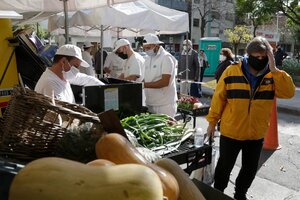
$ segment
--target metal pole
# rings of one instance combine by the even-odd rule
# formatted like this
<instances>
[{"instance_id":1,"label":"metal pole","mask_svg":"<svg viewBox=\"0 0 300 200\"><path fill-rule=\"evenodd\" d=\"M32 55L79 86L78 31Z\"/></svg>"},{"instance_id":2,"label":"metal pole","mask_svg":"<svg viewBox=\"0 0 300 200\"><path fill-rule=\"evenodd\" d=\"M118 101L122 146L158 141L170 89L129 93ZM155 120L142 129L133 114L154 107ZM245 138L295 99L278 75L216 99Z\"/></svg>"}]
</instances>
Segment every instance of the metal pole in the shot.
<instances>
[{"instance_id":1,"label":"metal pole","mask_svg":"<svg viewBox=\"0 0 300 200\"><path fill-rule=\"evenodd\" d=\"M208 14L209 12L208 17L208 19L209 21L207 25L208 25L207 29L208 28L207 34L208 32L208 37L212 36L211 35L211 21L212 15L211 17L212 8L212 4L211 0L209 0L209 7Z\"/></svg>"},{"instance_id":2,"label":"metal pole","mask_svg":"<svg viewBox=\"0 0 300 200\"><path fill-rule=\"evenodd\" d=\"M279 12L277 12L276 15L276 47L279 41L279 36L278 38L279 32L278 34L279 30L279 15L278 17Z\"/></svg>"},{"instance_id":3,"label":"metal pole","mask_svg":"<svg viewBox=\"0 0 300 200\"><path fill-rule=\"evenodd\" d=\"M68 44L69 42L69 27L68 12L68 6L67 1L69 0L63 0L64 6L65 23L65 44Z\"/></svg>"},{"instance_id":4,"label":"metal pole","mask_svg":"<svg viewBox=\"0 0 300 200\"><path fill-rule=\"evenodd\" d=\"M100 68L101 70L100 75L102 79L103 77L103 62L104 64L103 59L103 25L101 25L101 44L100 42L101 48L101 67Z\"/></svg>"},{"instance_id":5,"label":"metal pole","mask_svg":"<svg viewBox=\"0 0 300 200\"><path fill-rule=\"evenodd\" d=\"M189 73L188 64L188 51L186 48L185 52L186 50L186 72L185 70L186 76L186 82L188 79L188 71ZM188 39L188 32L186 32L186 46L188 43L187 44Z\"/></svg>"}]
</instances>

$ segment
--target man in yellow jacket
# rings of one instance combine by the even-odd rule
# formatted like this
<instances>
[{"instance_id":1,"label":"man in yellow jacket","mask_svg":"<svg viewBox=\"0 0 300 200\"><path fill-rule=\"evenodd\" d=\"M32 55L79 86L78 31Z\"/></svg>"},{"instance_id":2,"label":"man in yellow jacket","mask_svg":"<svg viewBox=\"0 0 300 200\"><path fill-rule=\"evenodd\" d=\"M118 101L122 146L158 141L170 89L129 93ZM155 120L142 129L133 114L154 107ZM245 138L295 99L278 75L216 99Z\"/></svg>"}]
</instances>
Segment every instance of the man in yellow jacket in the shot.
<instances>
[{"instance_id":1,"label":"man in yellow jacket","mask_svg":"<svg viewBox=\"0 0 300 200\"><path fill-rule=\"evenodd\" d=\"M266 39L262 37L255 37L248 45L246 49L247 54L241 62L230 66L224 71L217 85L212 99L210 111L206 118L209 123L207 130L208 135L214 136L215 127L219 120L221 120L220 130L221 134L220 141L220 156L216 167L214 187L223 192L227 186L231 172L238 156L239 152L242 151L242 166L235 183L235 199L242 200L247 199L246 196L247 191L255 177L262 148L265 135L268 129L274 98L292 98L295 93L295 87L291 78L285 71L276 68L272 48Z\"/></svg>"}]
</instances>

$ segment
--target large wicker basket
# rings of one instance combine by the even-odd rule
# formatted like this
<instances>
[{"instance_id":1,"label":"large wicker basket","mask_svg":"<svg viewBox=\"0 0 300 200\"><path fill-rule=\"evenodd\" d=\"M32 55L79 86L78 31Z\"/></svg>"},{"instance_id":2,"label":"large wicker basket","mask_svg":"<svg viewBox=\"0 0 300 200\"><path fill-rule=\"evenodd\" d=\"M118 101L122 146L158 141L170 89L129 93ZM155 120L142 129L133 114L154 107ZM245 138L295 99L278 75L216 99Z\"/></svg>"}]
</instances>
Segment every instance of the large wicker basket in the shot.
<instances>
[{"instance_id":1,"label":"large wicker basket","mask_svg":"<svg viewBox=\"0 0 300 200\"><path fill-rule=\"evenodd\" d=\"M0 156L2 157L29 161L41 157L52 156L56 145L64 135L67 129L71 126L76 126L86 122L90 122L96 125L100 125L100 121L97 115L86 108L82 106L68 103L50 98L26 88L16 87L13 92L12 97L6 110L3 117L0 122Z\"/></svg>"}]
</instances>

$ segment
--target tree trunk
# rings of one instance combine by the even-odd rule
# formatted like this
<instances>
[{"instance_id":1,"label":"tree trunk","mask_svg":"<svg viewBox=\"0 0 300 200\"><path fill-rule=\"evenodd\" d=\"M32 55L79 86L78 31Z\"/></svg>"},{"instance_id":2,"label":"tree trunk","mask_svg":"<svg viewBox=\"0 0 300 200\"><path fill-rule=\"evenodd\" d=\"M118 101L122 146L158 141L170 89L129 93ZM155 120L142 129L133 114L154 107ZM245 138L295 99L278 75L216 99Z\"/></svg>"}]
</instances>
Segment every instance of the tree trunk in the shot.
<instances>
[{"instance_id":1,"label":"tree trunk","mask_svg":"<svg viewBox=\"0 0 300 200\"><path fill-rule=\"evenodd\" d=\"M204 37L205 31L206 21L204 17L201 18L200 35L201 33L200 38Z\"/></svg>"},{"instance_id":2,"label":"tree trunk","mask_svg":"<svg viewBox=\"0 0 300 200\"><path fill-rule=\"evenodd\" d=\"M236 62L237 58L238 44L236 42L234 45L234 51L235 57L234 59Z\"/></svg>"}]
</instances>

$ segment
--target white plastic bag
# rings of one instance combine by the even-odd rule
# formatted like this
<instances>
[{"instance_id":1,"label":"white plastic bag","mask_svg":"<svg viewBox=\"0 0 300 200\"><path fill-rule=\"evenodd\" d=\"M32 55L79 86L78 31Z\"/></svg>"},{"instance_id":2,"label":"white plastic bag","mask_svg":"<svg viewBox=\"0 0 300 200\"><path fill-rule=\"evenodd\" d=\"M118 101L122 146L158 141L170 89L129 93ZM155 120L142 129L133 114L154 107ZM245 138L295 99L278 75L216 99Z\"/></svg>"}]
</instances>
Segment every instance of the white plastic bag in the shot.
<instances>
[{"instance_id":1,"label":"white plastic bag","mask_svg":"<svg viewBox=\"0 0 300 200\"><path fill-rule=\"evenodd\" d=\"M206 183L204 184L212 185L214 181L214 177L215 169L219 155L219 148L214 145L212 145L212 157L211 164L208 165L204 167L203 172L203 177L202 182Z\"/></svg>"}]
</instances>

